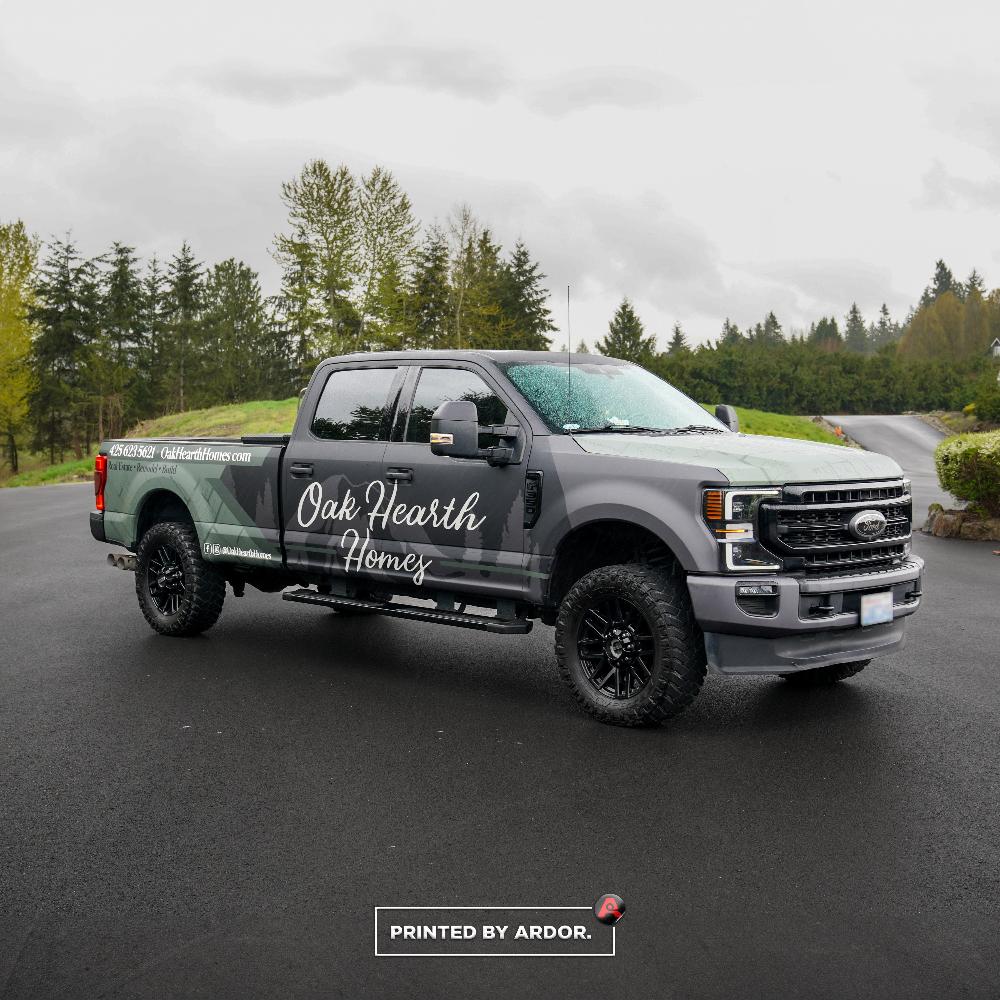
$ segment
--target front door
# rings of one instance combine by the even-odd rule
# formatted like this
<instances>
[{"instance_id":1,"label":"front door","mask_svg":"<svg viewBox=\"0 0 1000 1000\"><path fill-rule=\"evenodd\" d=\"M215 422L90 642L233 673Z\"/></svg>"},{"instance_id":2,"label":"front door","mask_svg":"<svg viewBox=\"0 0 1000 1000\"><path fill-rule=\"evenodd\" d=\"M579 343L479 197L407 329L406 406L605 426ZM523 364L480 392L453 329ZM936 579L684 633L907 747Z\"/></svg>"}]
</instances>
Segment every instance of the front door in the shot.
<instances>
[{"instance_id":1,"label":"front door","mask_svg":"<svg viewBox=\"0 0 1000 1000\"><path fill-rule=\"evenodd\" d=\"M312 412L300 414L299 423L286 451L283 466L283 508L288 568L326 576L357 572L356 562L350 556L357 555L368 525L366 499L371 483L381 481L383 455L389 436L389 424L407 368L398 365L367 362L334 366L317 377L324 380L317 404L312 404Z\"/></svg>"},{"instance_id":2,"label":"front door","mask_svg":"<svg viewBox=\"0 0 1000 1000\"><path fill-rule=\"evenodd\" d=\"M383 454L383 487L374 487L372 533L387 553L407 554L417 562L407 568L408 581L427 590L470 591L487 589L496 597L519 598L526 590L523 553L524 487L529 443L527 427L484 371L444 363L414 368L406 381L391 438ZM471 400L477 404L480 424L517 424L522 428L519 451L513 464L491 468L484 459L462 459L432 455L429 444L431 414L447 400ZM481 435L481 447L494 442Z\"/></svg>"}]
</instances>

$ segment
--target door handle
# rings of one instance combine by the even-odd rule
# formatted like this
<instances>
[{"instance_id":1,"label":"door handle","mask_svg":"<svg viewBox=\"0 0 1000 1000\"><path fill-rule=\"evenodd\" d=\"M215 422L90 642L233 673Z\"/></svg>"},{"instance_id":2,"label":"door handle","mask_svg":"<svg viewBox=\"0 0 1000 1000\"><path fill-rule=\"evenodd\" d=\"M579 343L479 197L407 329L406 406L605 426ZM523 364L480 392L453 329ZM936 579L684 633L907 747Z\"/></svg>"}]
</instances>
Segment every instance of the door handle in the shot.
<instances>
[{"instance_id":1,"label":"door handle","mask_svg":"<svg viewBox=\"0 0 1000 1000\"><path fill-rule=\"evenodd\" d=\"M406 468L389 468L385 474L385 478L390 481L412 482L413 478L413 470Z\"/></svg>"},{"instance_id":2,"label":"door handle","mask_svg":"<svg viewBox=\"0 0 1000 1000\"><path fill-rule=\"evenodd\" d=\"M312 478L314 469L312 463L297 462L291 464L289 471L293 478Z\"/></svg>"}]
</instances>

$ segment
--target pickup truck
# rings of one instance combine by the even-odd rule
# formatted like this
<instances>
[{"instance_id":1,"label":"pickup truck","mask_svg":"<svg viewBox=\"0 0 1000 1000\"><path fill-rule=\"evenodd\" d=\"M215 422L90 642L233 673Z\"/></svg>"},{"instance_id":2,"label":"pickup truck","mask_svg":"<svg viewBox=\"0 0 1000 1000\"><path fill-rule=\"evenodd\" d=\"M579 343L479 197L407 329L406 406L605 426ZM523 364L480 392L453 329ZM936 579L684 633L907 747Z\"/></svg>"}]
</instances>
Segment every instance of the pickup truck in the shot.
<instances>
[{"instance_id":1,"label":"pickup truck","mask_svg":"<svg viewBox=\"0 0 1000 1000\"><path fill-rule=\"evenodd\" d=\"M797 682L831 683L858 673L875 657L901 649L906 618L920 607L923 562L910 551L912 501L909 484L893 459L859 449L739 433L734 409L721 405L714 416L664 381L635 364L588 354L485 351L409 351L344 355L321 362L303 393L293 431L287 435L181 439L124 439L103 441L96 462L92 536L128 551L108 554L110 564L133 571L140 609L154 630L168 636L194 636L217 622L228 588L239 598L247 585L343 615L382 615L511 635L528 633L535 619L554 628L559 671L581 706L600 721L623 725L657 724L679 713L696 697L708 668L725 675L776 674Z\"/></svg>"}]
</instances>

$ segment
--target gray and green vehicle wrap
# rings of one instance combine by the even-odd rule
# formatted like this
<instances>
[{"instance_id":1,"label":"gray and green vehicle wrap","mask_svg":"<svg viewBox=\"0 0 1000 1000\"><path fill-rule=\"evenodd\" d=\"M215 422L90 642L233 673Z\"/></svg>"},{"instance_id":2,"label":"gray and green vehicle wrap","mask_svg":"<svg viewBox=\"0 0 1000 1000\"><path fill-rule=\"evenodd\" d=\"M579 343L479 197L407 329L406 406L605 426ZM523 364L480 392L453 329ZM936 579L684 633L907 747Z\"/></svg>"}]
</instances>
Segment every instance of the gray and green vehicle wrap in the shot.
<instances>
[{"instance_id":1,"label":"gray and green vehicle wrap","mask_svg":"<svg viewBox=\"0 0 1000 1000\"><path fill-rule=\"evenodd\" d=\"M234 588L315 588L318 593L428 600L442 608L494 608L505 618L553 623L567 591L589 570L631 560L667 561L682 572L709 666L722 673L788 673L890 653L903 643L905 618L920 606L922 561L910 552L911 501L908 483L894 460L859 449L738 433L650 374L625 362L583 354L471 352L390 352L341 356L320 363L305 391L290 435L229 438L107 440L99 448L106 462L102 509L90 514L93 537L135 552L143 533L159 521L183 519L193 524L202 558L219 569ZM461 426L443 419L455 402L476 404L475 453L449 451ZM873 624L863 619L862 599L873 593L892 595Z\"/></svg>"}]
</instances>

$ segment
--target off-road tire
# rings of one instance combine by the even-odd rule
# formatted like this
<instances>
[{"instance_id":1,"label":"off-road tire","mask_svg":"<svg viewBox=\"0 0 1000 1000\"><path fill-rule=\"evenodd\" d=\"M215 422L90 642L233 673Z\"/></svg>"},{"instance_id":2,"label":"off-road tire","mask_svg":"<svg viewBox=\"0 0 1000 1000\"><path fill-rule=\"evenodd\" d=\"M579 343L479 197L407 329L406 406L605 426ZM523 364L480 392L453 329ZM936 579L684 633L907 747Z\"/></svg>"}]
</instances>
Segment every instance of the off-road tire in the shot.
<instances>
[{"instance_id":1,"label":"off-road tire","mask_svg":"<svg viewBox=\"0 0 1000 1000\"><path fill-rule=\"evenodd\" d=\"M582 577L565 596L560 607L556 625L556 655L561 675L582 708L601 722L632 727L658 725L682 712L697 696L706 674L706 658L703 635L695 620L683 573L677 565L659 567L630 563L599 568ZM588 677L587 668L579 653L578 642L588 608L608 598L623 600L640 612L651 634L653 650L649 667L649 678L641 688L621 699L605 695Z\"/></svg>"},{"instance_id":2,"label":"off-road tire","mask_svg":"<svg viewBox=\"0 0 1000 1000\"><path fill-rule=\"evenodd\" d=\"M221 614L226 592L225 579L221 573L203 560L193 525L183 522L161 522L154 525L142 536L137 549L136 591L141 609L149 625L160 634L174 637L193 636L203 632L215 624ZM151 588L150 562L162 559L162 552L170 553L180 571L183 590L179 595L176 613L168 613L158 606Z\"/></svg>"},{"instance_id":3,"label":"off-road tire","mask_svg":"<svg viewBox=\"0 0 1000 1000\"><path fill-rule=\"evenodd\" d=\"M855 675L862 671L871 661L871 659L832 665L799 671L782 675L787 682L800 686L819 686L832 685Z\"/></svg>"}]
</instances>

